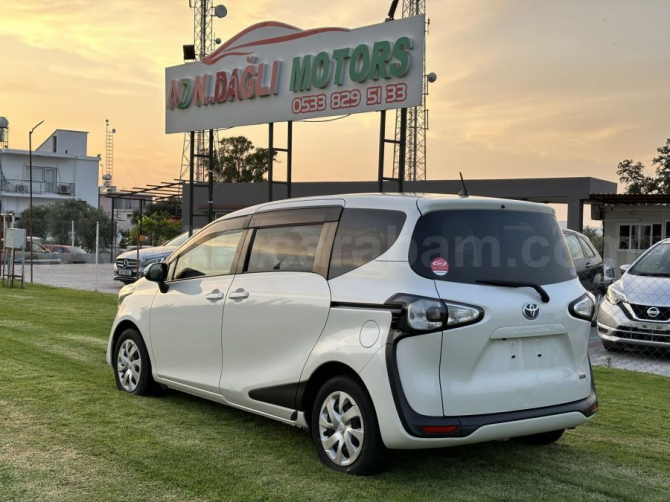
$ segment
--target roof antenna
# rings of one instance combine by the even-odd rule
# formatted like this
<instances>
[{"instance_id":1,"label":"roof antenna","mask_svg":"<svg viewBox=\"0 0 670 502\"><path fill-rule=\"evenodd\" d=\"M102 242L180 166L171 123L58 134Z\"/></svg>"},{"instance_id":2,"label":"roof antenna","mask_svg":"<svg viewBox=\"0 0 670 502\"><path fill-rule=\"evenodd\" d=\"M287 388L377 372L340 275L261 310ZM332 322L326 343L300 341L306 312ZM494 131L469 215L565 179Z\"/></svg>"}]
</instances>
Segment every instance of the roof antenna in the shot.
<instances>
[{"instance_id":1,"label":"roof antenna","mask_svg":"<svg viewBox=\"0 0 670 502\"><path fill-rule=\"evenodd\" d=\"M467 188L463 177L462 172L459 172L460 177L463 188L458 194L460 197L464 198L468 198L469 196L469 192Z\"/></svg>"}]
</instances>

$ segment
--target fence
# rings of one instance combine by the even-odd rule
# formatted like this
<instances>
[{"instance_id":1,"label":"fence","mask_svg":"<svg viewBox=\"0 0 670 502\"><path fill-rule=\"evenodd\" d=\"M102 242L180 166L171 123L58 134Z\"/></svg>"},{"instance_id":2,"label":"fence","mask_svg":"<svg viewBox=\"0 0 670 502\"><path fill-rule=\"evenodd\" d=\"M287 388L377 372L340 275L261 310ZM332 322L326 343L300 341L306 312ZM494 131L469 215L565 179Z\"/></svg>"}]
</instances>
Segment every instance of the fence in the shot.
<instances>
[{"instance_id":1,"label":"fence","mask_svg":"<svg viewBox=\"0 0 670 502\"><path fill-rule=\"evenodd\" d=\"M126 249L120 249L116 241L113 247L111 231L102 227L96 221L79 223L72 221L60 221L51 225L48 233L36 230L31 247L30 238L26 245L26 253L16 253L15 262L15 273L24 275L26 283L32 283L76 289L116 293L123 284L114 280L114 261L118 255ZM9 256L5 253L2 257L3 269L6 273Z\"/></svg>"}]
</instances>

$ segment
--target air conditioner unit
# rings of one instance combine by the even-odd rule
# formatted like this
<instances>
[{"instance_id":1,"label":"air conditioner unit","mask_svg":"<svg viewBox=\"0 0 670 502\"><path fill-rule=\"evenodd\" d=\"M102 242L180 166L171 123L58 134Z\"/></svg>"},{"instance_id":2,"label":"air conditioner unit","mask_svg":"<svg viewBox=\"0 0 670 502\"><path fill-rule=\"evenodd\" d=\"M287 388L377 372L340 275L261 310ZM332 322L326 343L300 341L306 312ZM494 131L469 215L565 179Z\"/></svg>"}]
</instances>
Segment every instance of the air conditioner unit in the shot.
<instances>
[{"instance_id":1,"label":"air conditioner unit","mask_svg":"<svg viewBox=\"0 0 670 502\"><path fill-rule=\"evenodd\" d=\"M72 193L72 186L69 184L59 184L57 188L57 193L63 195L71 195Z\"/></svg>"},{"instance_id":2,"label":"air conditioner unit","mask_svg":"<svg viewBox=\"0 0 670 502\"><path fill-rule=\"evenodd\" d=\"M16 184L14 188L15 191L21 193L27 193L29 190L29 186L25 184Z\"/></svg>"},{"instance_id":3,"label":"air conditioner unit","mask_svg":"<svg viewBox=\"0 0 670 502\"><path fill-rule=\"evenodd\" d=\"M594 220L604 220L605 218L605 208L600 204L592 204L591 207L591 219Z\"/></svg>"}]
</instances>

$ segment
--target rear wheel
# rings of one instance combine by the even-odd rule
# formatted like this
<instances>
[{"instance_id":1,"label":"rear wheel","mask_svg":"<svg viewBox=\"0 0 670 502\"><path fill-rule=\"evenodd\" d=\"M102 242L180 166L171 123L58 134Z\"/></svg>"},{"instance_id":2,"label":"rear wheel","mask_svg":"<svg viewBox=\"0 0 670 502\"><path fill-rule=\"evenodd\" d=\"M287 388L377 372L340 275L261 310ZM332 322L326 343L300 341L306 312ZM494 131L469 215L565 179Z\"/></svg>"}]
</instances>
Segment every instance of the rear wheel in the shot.
<instances>
[{"instance_id":1,"label":"rear wheel","mask_svg":"<svg viewBox=\"0 0 670 502\"><path fill-rule=\"evenodd\" d=\"M121 335L116 343L115 350L115 378L117 386L121 391L137 395L148 395L154 390L155 386L151 373L151 368L148 353L142 337L138 331L134 329L127 329Z\"/></svg>"},{"instance_id":2,"label":"rear wheel","mask_svg":"<svg viewBox=\"0 0 670 502\"><path fill-rule=\"evenodd\" d=\"M546 445L553 444L561 438L565 431L565 428L560 430L552 431L543 433L520 437L514 438L515 441L521 443L531 445Z\"/></svg>"},{"instance_id":3,"label":"rear wheel","mask_svg":"<svg viewBox=\"0 0 670 502\"><path fill-rule=\"evenodd\" d=\"M310 425L313 442L323 463L335 470L355 475L371 475L386 469L386 449L382 441L373 404L363 386L351 377L339 376L328 380L318 392L313 404Z\"/></svg>"}]
</instances>

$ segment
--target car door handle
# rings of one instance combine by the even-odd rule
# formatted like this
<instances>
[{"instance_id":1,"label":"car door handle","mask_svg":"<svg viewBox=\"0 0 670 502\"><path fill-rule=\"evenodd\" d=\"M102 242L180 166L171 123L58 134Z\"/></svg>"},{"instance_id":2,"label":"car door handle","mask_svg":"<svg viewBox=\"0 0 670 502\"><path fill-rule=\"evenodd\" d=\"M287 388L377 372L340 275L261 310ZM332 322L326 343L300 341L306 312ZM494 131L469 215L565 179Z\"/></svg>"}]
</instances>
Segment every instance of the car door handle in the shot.
<instances>
[{"instance_id":1,"label":"car door handle","mask_svg":"<svg viewBox=\"0 0 670 502\"><path fill-rule=\"evenodd\" d=\"M212 292L208 294L207 293L206 298L207 300L216 301L220 300L224 298L224 293L220 292Z\"/></svg>"},{"instance_id":2,"label":"car door handle","mask_svg":"<svg viewBox=\"0 0 670 502\"><path fill-rule=\"evenodd\" d=\"M249 293L246 291L242 290L238 290L229 294L229 298L232 299L245 299L249 297Z\"/></svg>"}]
</instances>

